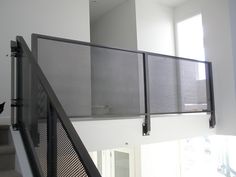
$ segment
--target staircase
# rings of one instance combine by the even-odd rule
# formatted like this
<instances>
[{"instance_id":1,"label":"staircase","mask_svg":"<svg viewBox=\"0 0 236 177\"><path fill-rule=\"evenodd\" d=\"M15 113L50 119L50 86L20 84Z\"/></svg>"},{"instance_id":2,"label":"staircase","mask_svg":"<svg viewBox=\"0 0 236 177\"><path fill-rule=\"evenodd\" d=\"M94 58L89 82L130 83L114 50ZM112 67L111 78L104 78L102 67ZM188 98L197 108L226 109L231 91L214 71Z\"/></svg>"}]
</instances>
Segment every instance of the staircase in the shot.
<instances>
[{"instance_id":1,"label":"staircase","mask_svg":"<svg viewBox=\"0 0 236 177\"><path fill-rule=\"evenodd\" d=\"M15 151L11 138L9 126L4 126L0 125L0 177L21 177L21 175L17 172L15 170Z\"/></svg>"}]
</instances>

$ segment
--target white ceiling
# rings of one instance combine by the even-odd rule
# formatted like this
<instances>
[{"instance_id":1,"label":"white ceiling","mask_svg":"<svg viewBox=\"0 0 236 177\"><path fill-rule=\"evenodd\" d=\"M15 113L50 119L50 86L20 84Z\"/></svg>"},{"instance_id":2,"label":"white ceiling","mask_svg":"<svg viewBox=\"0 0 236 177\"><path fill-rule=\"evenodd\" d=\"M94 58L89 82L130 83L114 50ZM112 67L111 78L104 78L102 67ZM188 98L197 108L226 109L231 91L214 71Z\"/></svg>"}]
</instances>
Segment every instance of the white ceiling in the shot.
<instances>
[{"instance_id":1,"label":"white ceiling","mask_svg":"<svg viewBox=\"0 0 236 177\"><path fill-rule=\"evenodd\" d=\"M116 6L127 0L90 0L90 18L91 22L93 22L101 16ZM155 0L161 4L173 7L177 6L186 1L188 0ZM145 0L147 1L149 0Z\"/></svg>"}]
</instances>

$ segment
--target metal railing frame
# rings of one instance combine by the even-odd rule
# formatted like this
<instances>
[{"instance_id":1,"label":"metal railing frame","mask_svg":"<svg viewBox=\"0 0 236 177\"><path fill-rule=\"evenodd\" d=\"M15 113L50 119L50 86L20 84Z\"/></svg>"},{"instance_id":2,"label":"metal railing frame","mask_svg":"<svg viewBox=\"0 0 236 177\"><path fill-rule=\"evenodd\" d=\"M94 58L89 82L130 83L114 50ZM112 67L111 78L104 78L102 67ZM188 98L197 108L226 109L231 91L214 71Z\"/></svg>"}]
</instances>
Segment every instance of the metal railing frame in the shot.
<instances>
[{"instance_id":1,"label":"metal railing frame","mask_svg":"<svg viewBox=\"0 0 236 177\"><path fill-rule=\"evenodd\" d=\"M32 43L31 45L33 54L37 60L38 53L37 48L38 50L38 39L42 39L61 42L73 44L77 44L86 46L91 47L96 47L105 49L109 49L117 51L130 52L128 53L142 54L143 58L144 83L144 106L145 110L144 114L139 114L145 116L144 122L142 126L143 126L143 135L145 136L150 134L151 128L151 116L154 115L175 114L196 113L207 113L211 114L211 116L209 120L209 126L210 128L214 128L216 123L215 115L214 94L213 78L212 67L212 63L208 61L203 61L199 60L180 57L160 54L149 52L137 50L137 51L118 48L104 46L91 43L87 42L79 41L68 39L61 38L38 34L32 34L31 39L32 37ZM149 85L148 60L148 56L168 57L169 59L178 60L182 60L191 62L202 63L206 64L208 73L207 74L209 80L209 84L207 85L208 99L209 101L210 99L210 104L208 107L209 109L201 111L181 112L174 112L154 113L150 113L150 94ZM134 115L113 115L116 116L137 116L138 114Z\"/></svg>"},{"instance_id":2,"label":"metal railing frame","mask_svg":"<svg viewBox=\"0 0 236 177\"><path fill-rule=\"evenodd\" d=\"M29 132L22 121L22 114L23 106L20 100L24 99L22 93L22 73L21 69L22 65L22 58L25 54L24 59L28 59L28 61L31 65L32 69L43 88L50 102L49 108L53 107L68 137L71 142L73 147L79 158L88 176L89 177L101 177L101 176L84 145L81 140L59 101L53 90L36 61L32 53L21 35L16 37L16 42L13 41L11 44L12 54L17 47L17 55L13 56L11 60L15 60L17 68L17 78L13 78L17 81L17 85L11 89L15 89L16 94L17 98L12 98L13 101L17 100L17 104L14 104L11 106L16 107L16 117L14 117L14 124L21 132L32 168L33 173L37 177L44 177L35 151L34 149L34 145L30 137L30 133ZM56 177L56 163L55 165L56 154L51 152L55 151L56 142L56 138L52 139L49 139L49 146L47 151L50 156L48 158L48 166L49 172L48 177ZM55 113L50 111L48 117L49 117L50 135L55 136L55 116L50 115Z\"/></svg>"},{"instance_id":3,"label":"metal railing frame","mask_svg":"<svg viewBox=\"0 0 236 177\"><path fill-rule=\"evenodd\" d=\"M101 176L89 155L86 149L60 103L50 84L42 71L36 60L37 52L37 41L39 38L44 39L69 43L83 45L91 47L95 47L139 54L142 54L143 58L144 84L144 92L145 114L139 114L145 116L143 127L143 135L149 135L151 128L151 115L175 114L194 113L212 113L209 122L210 127L212 128L216 125L215 116L214 93L213 82L212 63L207 61L201 61L190 59L158 54L149 52L128 50L96 45L91 43L72 40L48 36L36 34L32 34L32 53L23 38L24 37L18 36L16 37L16 41L11 43L12 57L12 83L13 87L12 94L12 124L21 131L22 137L25 143L30 162L31 160L32 170L36 177L43 177L43 173L40 166L34 147L34 143L31 139L29 130L25 127L22 121L22 113L23 105L22 100L24 99L22 93L22 58L27 59L31 65L32 69L43 88L50 102L48 105L48 115L48 123L49 137L48 141L49 145L47 150L49 155L47 158L48 177L56 177L57 173L56 164L56 156L55 147L57 142L56 131L56 122L54 114L57 114L60 121L64 129L83 165L89 177L101 177ZM150 99L148 63L148 55L166 57L176 60L183 60L200 63L205 63L208 71L206 75L209 81L207 85L207 90L208 100L211 100L207 110L187 112L174 112L154 113L150 113Z\"/></svg>"}]
</instances>

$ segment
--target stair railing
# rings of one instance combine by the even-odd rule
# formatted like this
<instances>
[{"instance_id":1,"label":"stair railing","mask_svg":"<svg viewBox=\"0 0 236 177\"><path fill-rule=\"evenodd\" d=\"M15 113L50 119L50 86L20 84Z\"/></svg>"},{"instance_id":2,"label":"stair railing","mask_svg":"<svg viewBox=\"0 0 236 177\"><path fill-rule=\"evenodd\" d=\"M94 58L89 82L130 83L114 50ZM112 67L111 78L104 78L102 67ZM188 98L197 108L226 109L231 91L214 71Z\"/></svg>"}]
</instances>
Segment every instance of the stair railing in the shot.
<instances>
[{"instance_id":1,"label":"stair railing","mask_svg":"<svg viewBox=\"0 0 236 177\"><path fill-rule=\"evenodd\" d=\"M22 36L17 36L15 41L11 41L12 63L12 81L13 85L12 89L12 123L14 127L20 130L32 169L35 177L60 177L70 176L93 177L101 177L89 154L64 110L49 83L24 40Z\"/></svg>"}]
</instances>

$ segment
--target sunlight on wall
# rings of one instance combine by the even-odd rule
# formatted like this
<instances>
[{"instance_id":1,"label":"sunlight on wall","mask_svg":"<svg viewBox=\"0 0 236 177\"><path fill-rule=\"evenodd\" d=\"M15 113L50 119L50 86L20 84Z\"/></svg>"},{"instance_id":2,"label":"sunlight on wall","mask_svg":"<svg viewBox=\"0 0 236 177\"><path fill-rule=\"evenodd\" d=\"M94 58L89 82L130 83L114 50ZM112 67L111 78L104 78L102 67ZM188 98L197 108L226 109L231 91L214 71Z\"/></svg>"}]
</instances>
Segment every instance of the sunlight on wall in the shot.
<instances>
[{"instance_id":1,"label":"sunlight on wall","mask_svg":"<svg viewBox=\"0 0 236 177\"><path fill-rule=\"evenodd\" d=\"M163 142L152 144L139 145L132 147L113 149L91 152L90 154L103 177L176 177L236 177L236 154L235 150L236 146L236 137L230 136L219 136L215 135L213 136L192 138L173 141Z\"/></svg>"},{"instance_id":2,"label":"sunlight on wall","mask_svg":"<svg viewBox=\"0 0 236 177\"><path fill-rule=\"evenodd\" d=\"M141 148L141 159L142 177L159 177L157 176L164 177L180 177L179 154L179 146L178 141L172 141L170 142L166 142L154 144L146 145L142 145Z\"/></svg>"},{"instance_id":3,"label":"sunlight on wall","mask_svg":"<svg viewBox=\"0 0 236 177\"><path fill-rule=\"evenodd\" d=\"M142 177L154 177L158 176L167 177L229 177L235 177L236 174L235 169L236 155L235 151L236 145L235 137L210 136L208 137L200 137L194 138L154 144L146 145L141 146L141 161Z\"/></svg>"},{"instance_id":4,"label":"sunlight on wall","mask_svg":"<svg viewBox=\"0 0 236 177\"><path fill-rule=\"evenodd\" d=\"M204 37L202 21L202 15L200 14L193 17L187 19L178 23L177 24L177 46L178 56L186 58L189 58L196 59L204 61L205 60L204 41ZM205 80L205 68L204 64L199 64L198 67L198 80Z\"/></svg>"}]
</instances>

